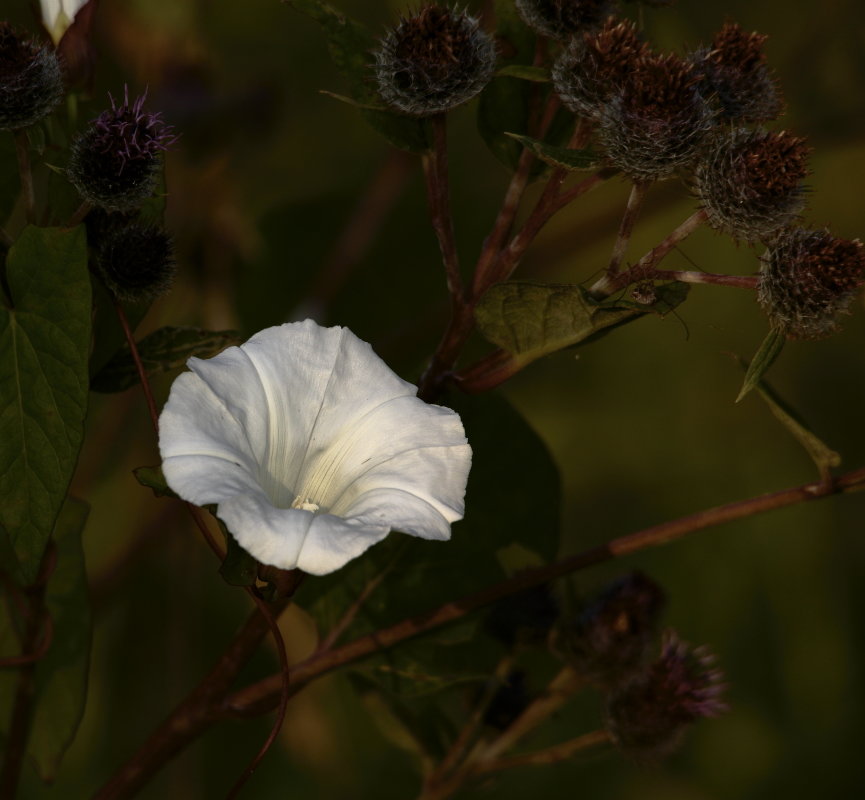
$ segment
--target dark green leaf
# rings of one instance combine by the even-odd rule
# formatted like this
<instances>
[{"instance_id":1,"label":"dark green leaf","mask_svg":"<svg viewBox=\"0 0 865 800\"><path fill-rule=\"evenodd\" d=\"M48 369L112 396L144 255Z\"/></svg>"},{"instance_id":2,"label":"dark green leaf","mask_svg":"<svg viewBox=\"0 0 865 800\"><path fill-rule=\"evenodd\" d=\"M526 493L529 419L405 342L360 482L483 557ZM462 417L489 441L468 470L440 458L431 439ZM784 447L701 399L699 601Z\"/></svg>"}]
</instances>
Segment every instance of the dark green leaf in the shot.
<instances>
[{"instance_id":1,"label":"dark green leaf","mask_svg":"<svg viewBox=\"0 0 865 800\"><path fill-rule=\"evenodd\" d=\"M133 473L136 479L141 485L151 489L156 497L171 497L180 499L176 493L168 486L163 474L161 467L150 467L144 466L133 469Z\"/></svg>"},{"instance_id":2,"label":"dark green leaf","mask_svg":"<svg viewBox=\"0 0 865 800\"><path fill-rule=\"evenodd\" d=\"M598 155L590 150L577 150L559 146L551 145L530 137L512 133L506 133L505 135L517 141L529 149L539 158L546 163L555 167L561 167L570 171L583 171L596 169L601 164Z\"/></svg>"},{"instance_id":3,"label":"dark green leaf","mask_svg":"<svg viewBox=\"0 0 865 800\"><path fill-rule=\"evenodd\" d=\"M799 414L783 401L771 387L762 380L758 380L754 387L767 404L771 412L780 423L785 427L806 451L812 459L823 477L827 477L831 469L841 464L841 456L827 445L809 429ZM740 359L740 365L747 370L749 364Z\"/></svg>"},{"instance_id":4,"label":"dark green leaf","mask_svg":"<svg viewBox=\"0 0 865 800\"><path fill-rule=\"evenodd\" d=\"M150 376L175 369L185 364L188 358L192 356L207 358L216 354L229 345L240 341L236 331L210 331L189 327L164 327L152 333L137 343L140 357L146 373ZM91 389L101 392L116 392L125 390L138 383L138 373L128 345L124 345L104 367L91 380Z\"/></svg>"},{"instance_id":5,"label":"dark green leaf","mask_svg":"<svg viewBox=\"0 0 865 800\"><path fill-rule=\"evenodd\" d=\"M535 35L523 22L511 0L495 0L496 36L499 52L500 73L506 73L496 77L486 86L480 96L477 114L477 122L479 133L493 154L505 165L514 169L523 150L519 143L504 134L508 131L514 131L520 134L526 133L532 94L539 87L523 79L507 74L508 70L531 68L535 52Z\"/></svg>"},{"instance_id":6,"label":"dark green leaf","mask_svg":"<svg viewBox=\"0 0 865 800\"><path fill-rule=\"evenodd\" d=\"M244 549L240 545L221 520L216 518L226 542L226 554L219 571L221 576L230 586L250 586L255 584L258 571L258 561Z\"/></svg>"},{"instance_id":7,"label":"dark green leaf","mask_svg":"<svg viewBox=\"0 0 865 800\"><path fill-rule=\"evenodd\" d=\"M519 64L509 64L496 71L496 77L513 77L532 82L548 82L551 80L549 70L543 67L534 66Z\"/></svg>"},{"instance_id":8,"label":"dark green leaf","mask_svg":"<svg viewBox=\"0 0 865 800\"><path fill-rule=\"evenodd\" d=\"M656 287L657 301L651 305L643 305L630 301L606 301L599 303L591 299L583 287L569 284L546 284L513 281L495 285L481 299L475 314L479 330L487 339L515 356L518 363L522 365L555 351L582 343L612 328L639 318L648 313L666 314L685 299L688 289L687 285L674 283Z\"/></svg>"},{"instance_id":9,"label":"dark green leaf","mask_svg":"<svg viewBox=\"0 0 865 800\"><path fill-rule=\"evenodd\" d=\"M740 402L761 380L778 356L783 348L786 338L783 329L776 327L772 327L760 346L757 352L751 361L746 372L742 387L736 399L736 403Z\"/></svg>"},{"instance_id":10,"label":"dark green leaf","mask_svg":"<svg viewBox=\"0 0 865 800\"><path fill-rule=\"evenodd\" d=\"M350 98L361 107L361 115L368 124L396 147L413 152L424 152L430 148L429 126L426 121L385 110L376 110L386 106L379 94L372 79L373 73L373 61L371 55L378 43L366 28L328 5L317 0L288 0L288 5L318 22L327 36L330 55L335 65L348 83Z\"/></svg>"},{"instance_id":11,"label":"dark green leaf","mask_svg":"<svg viewBox=\"0 0 865 800\"><path fill-rule=\"evenodd\" d=\"M64 500L81 444L87 397L87 368L90 337L90 287L83 227L70 230L27 227L7 257L7 280L14 307L0 309L0 486L0 518L18 558L21 580L28 582L35 578L43 551Z\"/></svg>"},{"instance_id":12,"label":"dark green leaf","mask_svg":"<svg viewBox=\"0 0 865 800\"><path fill-rule=\"evenodd\" d=\"M85 709L91 636L91 624L87 582L81 536L89 510L87 503L69 498L63 506L54 531L57 565L47 584L45 603L53 624L53 633L47 654L37 662L35 673L35 697L28 750L42 779L50 782L56 775L62 757L74 738ZM14 626L6 604L0 604L0 651L5 655L17 652L18 642L13 634ZM17 680L17 670L0 671L0 708L11 709ZM8 724L8 713L0 716L0 727Z\"/></svg>"}]
</instances>

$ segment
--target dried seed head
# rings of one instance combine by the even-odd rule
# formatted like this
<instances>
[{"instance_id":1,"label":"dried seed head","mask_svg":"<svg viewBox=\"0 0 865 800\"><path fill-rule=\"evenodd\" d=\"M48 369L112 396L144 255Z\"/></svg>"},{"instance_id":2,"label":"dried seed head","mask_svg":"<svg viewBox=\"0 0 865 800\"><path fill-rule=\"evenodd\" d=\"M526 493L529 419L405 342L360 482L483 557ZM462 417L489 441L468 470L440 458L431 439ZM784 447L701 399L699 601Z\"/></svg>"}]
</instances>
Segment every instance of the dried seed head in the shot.
<instances>
[{"instance_id":1,"label":"dried seed head","mask_svg":"<svg viewBox=\"0 0 865 800\"><path fill-rule=\"evenodd\" d=\"M94 254L94 267L112 293L122 300L135 301L151 300L171 289L176 269L172 239L166 232L156 227L139 223L120 223L102 225L104 233L95 243Z\"/></svg>"},{"instance_id":2,"label":"dried seed head","mask_svg":"<svg viewBox=\"0 0 865 800\"><path fill-rule=\"evenodd\" d=\"M677 55L643 57L626 76L621 90L601 109L598 132L608 160L632 179L644 181L665 179L692 162L700 146L713 125L713 113L697 89L698 76L690 64Z\"/></svg>"},{"instance_id":3,"label":"dried seed head","mask_svg":"<svg viewBox=\"0 0 865 800\"><path fill-rule=\"evenodd\" d=\"M766 62L763 46L768 36L753 32L748 34L736 23L726 23L714 37L711 47L700 49L691 56L691 60L702 75L701 91L716 104L721 119L741 123L767 122L776 119L783 111L783 103L776 76Z\"/></svg>"},{"instance_id":4,"label":"dried seed head","mask_svg":"<svg viewBox=\"0 0 865 800\"><path fill-rule=\"evenodd\" d=\"M429 116L446 111L467 101L480 92L493 76L496 60L495 42L479 27L479 21L466 13L436 5L425 5L416 13L401 20L397 26L386 34L375 54L377 79L380 93L385 102L404 113L420 117Z\"/></svg>"},{"instance_id":5,"label":"dried seed head","mask_svg":"<svg viewBox=\"0 0 865 800\"><path fill-rule=\"evenodd\" d=\"M542 35L561 40L566 40L575 35L596 28L612 11L614 4L613 0L516 0L516 6L526 24Z\"/></svg>"},{"instance_id":6,"label":"dried seed head","mask_svg":"<svg viewBox=\"0 0 865 800\"><path fill-rule=\"evenodd\" d=\"M715 717L728 708L721 698L725 687L721 682L723 675L715 666L715 657L704 648L693 649L687 644L679 640L674 632L668 631L665 635L660 656L644 672L608 698L607 711L609 730L620 749L640 760L655 760L672 752L678 745L687 726L704 717Z\"/></svg>"},{"instance_id":7,"label":"dried seed head","mask_svg":"<svg viewBox=\"0 0 865 800\"><path fill-rule=\"evenodd\" d=\"M757 293L758 301L773 324L782 328L789 339L817 339L826 337L838 329L836 318L840 313L846 313L858 290L865 281L865 250L861 241L836 238L826 230L817 231L793 228L782 231L763 255Z\"/></svg>"},{"instance_id":8,"label":"dried seed head","mask_svg":"<svg viewBox=\"0 0 865 800\"><path fill-rule=\"evenodd\" d=\"M665 603L664 591L657 584L641 572L633 572L611 584L581 611L575 621L561 630L556 644L581 676L599 685L612 687L622 684L644 665L650 650L654 644L660 615Z\"/></svg>"},{"instance_id":9,"label":"dried seed head","mask_svg":"<svg viewBox=\"0 0 865 800\"><path fill-rule=\"evenodd\" d=\"M126 89L123 102L118 106L110 95L111 108L99 115L81 135L73 142L67 174L83 199L95 207L111 211L128 211L140 207L155 189L162 161L161 156L178 138L158 113L143 112L146 93L131 103Z\"/></svg>"},{"instance_id":10,"label":"dried seed head","mask_svg":"<svg viewBox=\"0 0 865 800\"><path fill-rule=\"evenodd\" d=\"M802 182L808 172L807 162L810 151L804 140L783 131L777 133L740 128L722 131L710 140L694 170L693 189L708 213L708 221L713 227L738 239L753 241L766 238L783 226L789 225L805 206L805 191Z\"/></svg>"},{"instance_id":11,"label":"dried seed head","mask_svg":"<svg viewBox=\"0 0 865 800\"><path fill-rule=\"evenodd\" d=\"M0 130L14 131L29 127L45 117L53 110L63 97L64 89L60 65L53 50L21 36L7 22L0 22Z\"/></svg>"},{"instance_id":12,"label":"dried seed head","mask_svg":"<svg viewBox=\"0 0 865 800\"><path fill-rule=\"evenodd\" d=\"M620 90L628 75L642 59L647 58L650 53L648 45L640 40L633 24L628 21L620 21L610 18L599 32L585 34L572 40L556 61L551 72L555 89L564 104L572 111L584 117L593 118L598 116L603 106Z\"/></svg>"}]
</instances>

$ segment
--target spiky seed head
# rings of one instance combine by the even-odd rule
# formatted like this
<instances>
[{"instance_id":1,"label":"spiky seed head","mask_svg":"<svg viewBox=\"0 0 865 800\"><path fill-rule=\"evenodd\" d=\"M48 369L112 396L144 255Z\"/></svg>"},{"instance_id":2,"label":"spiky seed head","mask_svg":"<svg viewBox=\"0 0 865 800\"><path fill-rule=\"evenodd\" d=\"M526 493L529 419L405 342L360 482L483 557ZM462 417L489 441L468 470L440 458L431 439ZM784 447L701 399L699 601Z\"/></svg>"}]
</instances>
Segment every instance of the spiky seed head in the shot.
<instances>
[{"instance_id":1,"label":"spiky seed head","mask_svg":"<svg viewBox=\"0 0 865 800\"><path fill-rule=\"evenodd\" d=\"M562 626L556 641L557 647L580 675L591 682L608 688L622 684L644 665L656 638L660 616L665 604L665 595L661 587L640 571L636 571L611 583L595 598L588 602L573 621Z\"/></svg>"},{"instance_id":2,"label":"spiky seed head","mask_svg":"<svg viewBox=\"0 0 865 800\"><path fill-rule=\"evenodd\" d=\"M678 170L690 165L707 134L712 130L714 119L712 111L695 86L699 79L692 65L674 54L663 56L650 56L640 59L625 77L621 90L600 110L598 135L609 162L634 180L649 181L669 178Z\"/></svg>"},{"instance_id":3,"label":"spiky seed head","mask_svg":"<svg viewBox=\"0 0 865 800\"><path fill-rule=\"evenodd\" d=\"M29 127L49 115L63 97L64 90L61 67L53 50L19 34L7 22L0 22L0 131L15 131Z\"/></svg>"},{"instance_id":4,"label":"spiky seed head","mask_svg":"<svg viewBox=\"0 0 865 800\"><path fill-rule=\"evenodd\" d=\"M111 211L129 211L138 208L153 194L162 162L162 154L178 138L158 114L144 111L145 94L130 102L127 88L122 104L117 104L110 94L111 107L99 115L73 143L66 173L83 199L95 207Z\"/></svg>"},{"instance_id":5,"label":"spiky seed head","mask_svg":"<svg viewBox=\"0 0 865 800\"><path fill-rule=\"evenodd\" d=\"M721 698L725 688L722 682L723 674L715 665L716 658L705 648L694 648L679 639L674 632L668 631L664 637L660 655L646 670L607 698L608 727L618 747L638 760L651 761L667 755L677 747L687 727L701 718L717 716L728 708Z\"/></svg>"},{"instance_id":6,"label":"spiky seed head","mask_svg":"<svg viewBox=\"0 0 865 800\"><path fill-rule=\"evenodd\" d=\"M756 32L748 33L735 23L727 22L715 36L710 47L697 50L690 58L702 78L700 87L705 97L716 105L720 119L735 123L759 123L774 120L782 113L784 106L776 75L768 65L763 49L767 36Z\"/></svg>"},{"instance_id":7,"label":"spiky seed head","mask_svg":"<svg viewBox=\"0 0 865 800\"><path fill-rule=\"evenodd\" d=\"M810 151L804 140L785 131L771 132L743 128L731 129L720 128L717 134L709 139L695 166L692 187L708 214L708 221L716 229L740 240L751 241L765 239L799 215L805 204L805 189L802 182L808 173L808 158Z\"/></svg>"},{"instance_id":8,"label":"spiky seed head","mask_svg":"<svg viewBox=\"0 0 865 800\"><path fill-rule=\"evenodd\" d=\"M789 339L818 339L826 337L838 329L837 317L848 310L859 289L865 281L865 250L861 241L834 237L828 230L811 230L792 228L781 231L761 258L761 269L758 282L757 299L772 324L783 329Z\"/></svg>"},{"instance_id":9,"label":"spiky seed head","mask_svg":"<svg viewBox=\"0 0 865 800\"><path fill-rule=\"evenodd\" d=\"M575 35L594 29L611 14L614 4L613 0L516 0L516 6L525 23L542 35L559 40L567 40Z\"/></svg>"},{"instance_id":10,"label":"spiky seed head","mask_svg":"<svg viewBox=\"0 0 865 800\"><path fill-rule=\"evenodd\" d=\"M165 293L171 288L176 271L172 238L163 230L154 226L135 222L120 222L102 225L102 234L94 244L94 267L112 293L121 299L135 302L151 300Z\"/></svg>"},{"instance_id":11,"label":"spiky seed head","mask_svg":"<svg viewBox=\"0 0 865 800\"><path fill-rule=\"evenodd\" d=\"M552 77L555 90L566 107L583 117L597 118L605 104L620 90L628 75L641 60L649 56L650 52L648 45L640 39L633 24L628 21L620 21L610 18L599 31L574 38L562 52L552 67Z\"/></svg>"},{"instance_id":12,"label":"spiky seed head","mask_svg":"<svg viewBox=\"0 0 865 800\"><path fill-rule=\"evenodd\" d=\"M375 70L380 94L386 103L402 113L420 117L435 115L462 104L478 94L492 78L496 63L496 49L492 38L479 28L479 20L457 9L432 4L423 6L414 14L400 20L397 26L386 34L375 54Z\"/></svg>"}]
</instances>

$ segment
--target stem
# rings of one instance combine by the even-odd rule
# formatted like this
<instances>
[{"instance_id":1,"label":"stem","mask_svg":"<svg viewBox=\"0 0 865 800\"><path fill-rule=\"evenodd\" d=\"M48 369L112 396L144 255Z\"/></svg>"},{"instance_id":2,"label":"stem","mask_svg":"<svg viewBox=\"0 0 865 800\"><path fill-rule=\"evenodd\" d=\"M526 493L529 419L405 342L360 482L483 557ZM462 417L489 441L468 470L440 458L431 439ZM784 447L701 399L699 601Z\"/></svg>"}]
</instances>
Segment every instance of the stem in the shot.
<instances>
[{"instance_id":1,"label":"stem","mask_svg":"<svg viewBox=\"0 0 865 800\"><path fill-rule=\"evenodd\" d=\"M604 729L599 729L543 750L506 757L493 761L478 763L475 769L475 774L481 774L509 769L516 767L530 765L547 765L567 760L583 750L603 744L611 743L612 739L608 731Z\"/></svg>"},{"instance_id":2,"label":"stem","mask_svg":"<svg viewBox=\"0 0 865 800\"><path fill-rule=\"evenodd\" d=\"M652 270L648 277L654 280L673 280L693 284L709 284L751 290L756 290L759 278L755 276L738 276L692 271Z\"/></svg>"},{"instance_id":3,"label":"stem","mask_svg":"<svg viewBox=\"0 0 865 800\"><path fill-rule=\"evenodd\" d=\"M111 293L112 300L121 325L135 365L146 401L152 425L157 436L159 431L158 413L147 375L145 370L126 314L121 302L114 293Z\"/></svg>"},{"instance_id":4,"label":"stem","mask_svg":"<svg viewBox=\"0 0 865 800\"><path fill-rule=\"evenodd\" d=\"M150 737L136 754L94 795L94 800L117 800L134 796L156 773L164 765L182 751L188 742L195 738L221 717L224 698L238 674L270 630L270 622L257 607L207 676L187 697ZM274 603L271 615L280 613L290 602L290 597L284 597Z\"/></svg>"},{"instance_id":5,"label":"stem","mask_svg":"<svg viewBox=\"0 0 865 800\"><path fill-rule=\"evenodd\" d=\"M704 510L627 535L537 569L524 571L507 580L442 606L428 613L401 621L390 627L359 638L327 653L314 655L294 667L292 693L296 692L316 678L342 667L463 618L468 614L502 599L585 568L649 548L665 544L695 532L765 512L837 494L865 489L865 466L838 477L831 483L813 482ZM234 693L224 707L229 714L242 716L259 714L273 707L280 688L280 676L273 675Z\"/></svg>"},{"instance_id":6,"label":"stem","mask_svg":"<svg viewBox=\"0 0 865 800\"><path fill-rule=\"evenodd\" d=\"M593 285L589 291L597 300L608 296L617 290L636 280L647 279L651 277L656 266L680 243L704 223L707 218L707 213L704 209L700 209L683 222L662 241L646 254L628 271L614 275L606 274Z\"/></svg>"},{"instance_id":7,"label":"stem","mask_svg":"<svg viewBox=\"0 0 865 800\"><path fill-rule=\"evenodd\" d=\"M0 798L15 798L21 772L27 751L35 692L35 676L37 660L31 659L20 667L13 706L7 729L5 757L0 775ZM43 555L38 576L32 585L25 590L29 601L27 622L21 644L22 655L26 656L36 650L44 615L44 602L47 583L56 565L56 547L50 541Z\"/></svg>"},{"instance_id":8,"label":"stem","mask_svg":"<svg viewBox=\"0 0 865 800\"><path fill-rule=\"evenodd\" d=\"M456 386L462 391L468 394L478 394L492 389L504 382L521 370L525 364L517 360L513 355L502 349L494 351L474 364L459 372L453 376Z\"/></svg>"},{"instance_id":9,"label":"stem","mask_svg":"<svg viewBox=\"0 0 865 800\"><path fill-rule=\"evenodd\" d=\"M89 202L83 201L79 207L67 221L64 226L66 228L71 228L76 226L82 222L94 207Z\"/></svg>"},{"instance_id":10,"label":"stem","mask_svg":"<svg viewBox=\"0 0 865 800\"><path fill-rule=\"evenodd\" d=\"M29 141L25 130L19 130L14 132L22 196L24 204L25 218L28 224L33 224L35 220L35 194L29 150Z\"/></svg>"},{"instance_id":11,"label":"stem","mask_svg":"<svg viewBox=\"0 0 865 800\"><path fill-rule=\"evenodd\" d=\"M641 209L650 184L646 181L635 181L632 186L625 212L623 216L607 270L607 275L611 280L619 270L631 238L632 233Z\"/></svg>"}]
</instances>

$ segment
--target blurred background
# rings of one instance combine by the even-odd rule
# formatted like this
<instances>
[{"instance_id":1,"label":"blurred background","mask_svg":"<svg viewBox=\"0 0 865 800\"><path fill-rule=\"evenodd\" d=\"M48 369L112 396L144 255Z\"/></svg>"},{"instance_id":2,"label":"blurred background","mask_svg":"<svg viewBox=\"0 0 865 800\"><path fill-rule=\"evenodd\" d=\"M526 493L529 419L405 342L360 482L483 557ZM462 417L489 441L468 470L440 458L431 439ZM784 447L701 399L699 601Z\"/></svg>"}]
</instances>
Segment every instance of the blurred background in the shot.
<instances>
[{"instance_id":1,"label":"blurred background","mask_svg":"<svg viewBox=\"0 0 865 800\"><path fill-rule=\"evenodd\" d=\"M183 136L167 160L167 222L177 239L181 275L175 291L154 306L139 329L142 334L166 324L238 329L245 337L268 325L312 315L320 323L348 325L408 380L416 380L443 327L448 305L437 246L428 224L418 159L389 149L351 109L319 91L345 92L317 24L275 0L100 0L94 30L99 59L93 96L78 105L82 123L101 111L111 93L149 91L148 108L161 111ZM640 767L611 752L548 768L526 768L464 793L464 797L674 800L847 797L860 786L865 724L865 494L838 497L725 526L576 576L579 589L588 592L629 569L642 568L669 592L666 622L690 642L711 644L728 676L730 714L696 725L682 750L658 767ZM584 349L557 354L529 367L502 390L546 442L560 468L565 497L562 554L572 553L672 517L814 479L812 463L754 394L734 405L743 374L731 355L752 356L768 327L750 293L699 285L676 316L639 321ZM86 797L129 756L175 703L200 679L249 609L243 593L228 590L179 504L159 501L135 482L130 469L159 460L139 391L94 397L73 492L93 504L85 539L95 616L90 694L84 723L53 788L28 775L23 798ZM808 221L849 239L865 233L862 196L865 174L865 9L859 0L728 0L724 3L682 3L641 11L648 37L657 47L681 51L706 43L727 18L769 35L768 58L780 76L789 109L777 125L806 137L814 148ZM417 790L413 757L391 741L343 674L319 681L292 702L280 740L245 791L251 797L410 799ZM852 469L865 464L865 311L859 301L841 333L824 342L788 344L769 380ZM629 187L615 179L556 217L531 248L518 276L563 282L584 282L605 265ZM477 136L472 103L452 114L452 201L462 262L472 264L510 176ZM270 719L218 726L160 774L140 796L192 800L222 796L267 735ZM668 258L666 268L752 274L759 252L704 229ZM627 257L637 259L691 213L695 204L681 184L672 181L651 191ZM532 744L559 741L598 727L599 704L591 694L560 715ZM381 33L404 4L334 0L335 5ZM290 611L283 624L291 658L300 659L315 645L312 624L300 611ZM275 659L266 649L243 676L246 681L273 671ZM6 0L12 22L33 25L25 0ZM162 402L173 375L155 384ZM489 349L475 340L468 356Z\"/></svg>"}]
</instances>

